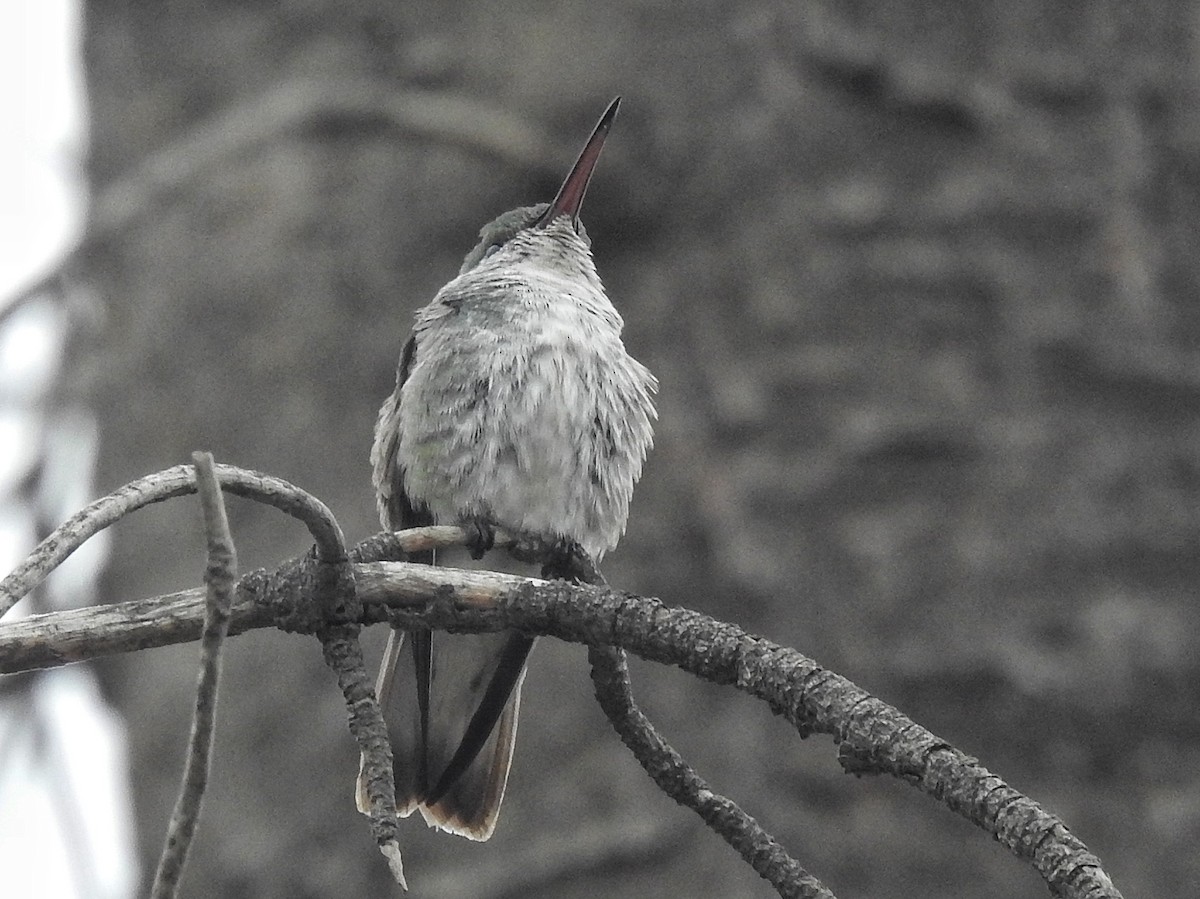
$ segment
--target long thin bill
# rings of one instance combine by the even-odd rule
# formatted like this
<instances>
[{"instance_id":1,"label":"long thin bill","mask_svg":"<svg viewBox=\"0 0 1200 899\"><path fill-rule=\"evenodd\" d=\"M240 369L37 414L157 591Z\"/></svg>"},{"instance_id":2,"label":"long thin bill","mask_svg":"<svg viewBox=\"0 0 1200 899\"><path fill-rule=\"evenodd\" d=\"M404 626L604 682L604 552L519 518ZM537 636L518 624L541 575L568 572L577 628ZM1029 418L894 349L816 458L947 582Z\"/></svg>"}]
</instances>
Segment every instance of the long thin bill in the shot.
<instances>
[{"instance_id":1,"label":"long thin bill","mask_svg":"<svg viewBox=\"0 0 1200 899\"><path fill-rule=\"evenodd\" d=\"M538 225L545 225L562 215L571 215L572 224L577 224L579 213L591 176L622 99L618 96L613 100L600 119L569 174L563 183L546 213L542 217Z\"/></svg>"}]
</instances>

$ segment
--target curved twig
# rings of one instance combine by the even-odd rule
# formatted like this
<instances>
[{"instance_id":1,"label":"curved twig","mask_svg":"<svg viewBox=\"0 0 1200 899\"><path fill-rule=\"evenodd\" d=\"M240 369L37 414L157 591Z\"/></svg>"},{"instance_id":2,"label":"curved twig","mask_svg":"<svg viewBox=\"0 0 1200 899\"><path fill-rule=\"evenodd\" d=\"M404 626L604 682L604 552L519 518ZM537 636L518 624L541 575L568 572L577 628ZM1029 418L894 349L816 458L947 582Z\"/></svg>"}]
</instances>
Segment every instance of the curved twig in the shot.
<instances>
[{"instance_id":1,"label":"curved twig","mask_svg":"<svg viewBox=\"0 0 1200 899\"><path fill-rule=\"evenodd\" d=\"M226 465L211 465L211 473L223 490L268 504L304 522L315 542L315 565L308 560L292 564L273 584L294 576L311 600L299 623L317 632L328 664L335 670L348 705L350 730L362 749L367 770L386 770L386 778L377 776L369 813L372 831L398 883L404 884L399 846L395 836L398 828L391 776L391 758L382 717L364 666L358 638L362 610L357 600L354 577L340 526L326 504L282 479ZM0 584L0 615L4 614L90 537L141 507L197 491L197 467L179 466L132 482L87 506L54 531ZM155 884L155 896L172 896L185 859L207 776L207 745L210 740L217 671L216 649L205 652L192 743L183 790L174 815ZM222 633L243 622L245 609L234 609L232 580L229 601L217 621L207 617L203 635L207 647L218 625ZM168 617L163 623L166 633L192 632L196 626L194 619L183 625L171 617L173 605L157 610ZM277 611L271 621L283 627L285 618L296 625L295 614Z\"/></svg>"},{"instance_id":2,"label":"curved twig","mask_svg":"<svg viewBox=\"0 0 1200 899\"><path fill-rule=\"evenodd\" d=\"M779 842L731 799L716 793L661 735L634 700L625 651L617 647L588 645L588 657L597 701L622 741L658 787L679 804L694 811L782 896L791 899L835 899L832 892L791 857ZM567 574L577 582L607 588L607 582L592 558L578 546L566 561Z\"/></svg>"},{"instance_id":3,"label":"curved twig","mask_svg":"<svg viewBox=\"0 0 1200 899\"><path fill-rule=\"evenodd\" d=\"M625 653L612 647L589 646L589 659L597 700L620 737L660 789L678 803L693 810L782 896L791 899L834 899L833 893L789 855L778 841L733 801L714 792L709 786L660 735L634 702Z\"/></svg>"},{"instance_id":4,"label":"curved twig","mask_svg":"<svg viewBox=\"0 0 1200 899\"><path fill-rule=\"evenodd\" d=\"M175 895L198 823L201 806L211 767L211 755L221 663L221 648L227 631L237 579L237 557L211 453L193 453L198 490L204 514L208 561L204 577L207 588L205 623L201 639L201 666L187 756L179 794L170 822L151 892L152 899L170 899Z\"/></svg>"},{"instance_id":5,"label":"curved twig","mask_svg":"<svg viewBox=\"0 0 1200 899\"><path fill-rule=\"evenodd\" d=\"M193 466L182 465L135 480L89 505L71 517L43 540L22 563L0 582L0 616L4 615L21 598L32 590L87 539L129 514L148 505L196 492L196 476ZM223 490L268 504L304 522L314 539L321 560L336 564L347 559L342 530L328 507L310 494L279 478L226 465L215 465L215 471Z\"/></svg>"}]
</instances>

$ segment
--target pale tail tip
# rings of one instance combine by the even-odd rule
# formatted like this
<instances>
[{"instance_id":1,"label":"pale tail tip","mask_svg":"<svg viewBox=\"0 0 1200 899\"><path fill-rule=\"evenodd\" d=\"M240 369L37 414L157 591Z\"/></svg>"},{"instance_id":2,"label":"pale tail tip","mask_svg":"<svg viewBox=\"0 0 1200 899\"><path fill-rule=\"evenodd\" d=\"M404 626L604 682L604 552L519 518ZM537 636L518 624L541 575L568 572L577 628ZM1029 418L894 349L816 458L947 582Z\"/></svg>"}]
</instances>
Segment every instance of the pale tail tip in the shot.
<instances>
[{"instance_id":1,"label":"pale tail tip","mask_svg":"<svg viewBox=\"0 0 1200 899\"><path fill-rule=\"evenodd\" d=\"M396 841L388 841L380 845L380 850L387 860L388 866L394 878L404 891L408 892L408 887L405 879L400 849Z\"/></svg>"}]
</instances>

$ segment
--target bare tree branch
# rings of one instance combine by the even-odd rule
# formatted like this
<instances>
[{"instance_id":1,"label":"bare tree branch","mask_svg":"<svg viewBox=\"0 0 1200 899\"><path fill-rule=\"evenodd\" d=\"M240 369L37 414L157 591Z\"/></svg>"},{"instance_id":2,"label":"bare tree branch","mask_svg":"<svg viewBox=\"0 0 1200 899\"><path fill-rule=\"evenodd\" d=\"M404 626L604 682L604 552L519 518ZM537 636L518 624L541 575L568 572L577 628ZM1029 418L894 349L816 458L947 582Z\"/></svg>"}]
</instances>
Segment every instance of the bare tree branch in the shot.
<instances>
[{"instance_id":1,"label":"bare tree branch","mask_svg":"<svg viewBox=\"0 0 1200 899\"><path fill-rule=\"evenodd\" d=\"M1097 858L1058 819L961 752L846 679L797 652L690 610L668 607L657 600L596 587L396 562L372 562L353 565L364 624L392 621L402 626L440 627L461 632L492 632L513 628L585 644L618 646L653 661L671 664L716 683L733 686L764 701L806 736L816 732L831 734L840 745L840 761L849 773L888 773L924 791L990 833L1018 857L1032 864L1060 896L1120 898ZM65 612L0 626L0 673L97 655L118 645L128 649L130 632L141 630L151 646L196 639L199 599L173 594L170 634L156 634L136 617L153 613L154 600L114 606L106 620L107 635L93 642L82 633L104 610ZM243 578L231 613L244 629L270 626L276 614L292 614L298 587L288 565L274 573L256 572ZM372 551L391 542L387 534L363 544Z\"/></svg>"},{"instance_id":2,"label":"bare tree branch","mask_svg":"<svg viewBox=\"0 0 1200 899\"><path fill-rule=\"evenodd\" d=\"M431 528L400 534L380 534L347 553L337 521L321 502L283 481L225 466L213 466L222 488L267 502L305 521L317 542L314 554L244 577L225 612L230 634L268 625L317 634L349 706L351 730L375 772L370 785L372 831L397 881L403 884L389 753L380 712L363 665L357 630L372 622L476 633L518 629L591 646L597 693L610 718L652 776L675 798L692 807L786 896L829 896L828 891L783 852L754 821L729 800L715 795L661 738L632 702L621 648L763 699L804 737L822 731L839 743L839 760L849 774L888 773L920 788L978 825L1037 869L1058 896L1119 899L1120 895L1094 855L1059 820L961 752L849 681L796 652L697 613L608 589L589 558L572 561L587 585L366 559L403 558L414 549L465 542L466 535L457 528ZM0 673L48 667L107 653L195 639L204 619L200 597L193 591L152 600L34 617L0 627ZM57 530L0 586L0 599L11 605L90 535L138 507L197 489L195 473L179 467L136 482L86 508ZM554 549L500 535L514 555L534 558Z\"/></svg>"},{"instance_id":3,"label":"bare tree branch","mask_svg":"<svg viewBox=\"0 0 1200 899\"><path fill-rule=\"evenodd\" d=\"M204 620L204 589L196 588L151 598L40 615L0 624L0 675L53 667L131 651L192 642L199 638ZM401 563L358 563L353 566L359 599L374 602L371 611L363 610L363 622L376 623L387 618L378 603L390 597L397 606L422 606L440 586L450 585L461 601L494 604L500 596L517 588L524 580L515 576L483 571L464 571ZM278 626L281 618L292 630L316 631L318 623L308 627L288 614L304 587L305 559L288 561L275 572L255 571L242 577L231 609L229 632L231 636L255 629ZM461 541L462 529L439 527L410 530L415 539L402 541L412 547L447 546L440 538L448 534ZM370 556L401 546L392 534L382 534L364 543Z\"/></svg>"},{"instance_id":4,"label":"bare tree branch","mask_svg":"<svg viewBox=\"0 0 1200 899\"><path fill-rule=\"evenodd\" d=\"M237 581L237 558L211 453L197 453L193 455L198 490L204 514L208 561L204 577L207 588L205 618L200 647L201 664L187 757L179 795L170 822L151 892L152 899L170 899L175 895L196 829L211 767L211 755L221 663L221 649L228 627L231 607Z\"/></svg>"},{"instance_id":5,"label":"bare tree branch","mask_svg":"<svg viewBox=\"0 0 1200 899\"><path fill-rule=\"evenodd\" d=\"M1058 896L1116 899L1121 896L1096 857L1054 816L960 751L846 679L797 652L690 610L667 607L658 600L583 588L554 583L540 586L527 581L514 595L501 598L501 621L511 627L591 645L617 645L649 660L673 665L718 684L731 685L762 700L796 727L802 737L818 732L832 735L839 745L839 760L848 774L888 773L917 787L984 829L1018 857L1032 864ZM468 620L491 621L464 607L459 627Z\"/></svg>"},{"instance_id":6,"label":"bare tree branch","mask_svg":"<svg viewBox=\"0 0 1200 899\"><path fill-rule=\"evenodd\" d=\"M371 830L396 882L407 891L401 853L397 836L399 825L396 809L393 761L386 725L374 692L372 680L367 672L359 639L362 613L353 569L343 547L337 565L318 564L315 601L319 610L317 636L321 643L324 661L335 672L347 706L349 728L360 748Z\"/></svg>"},{"instance_id":7,"label":"bare tree branch","mask_svg":"<svg viewBox=\"0 0 1200 899\"><path fill-rule=\"evenodd\" d=\"M230 466L215 466L210 456L196 454L196 467L180 466L138 480L86 507L49 535L13 573L0 582L0 615L21 599L88 538L143 506L201 489L210 548L209 597L203 618L202 666L190 750L181 793L172 819L153 889L156 898L174 895L198 817L200 804L207 777L221 641L239 615L234 610L235 573L214 574L221 565L236 565L220 489L271 505L304 522L316 542L315 557L294 561L287 569L293 589L308 598L286 612L277 607L272 618L278 627L300 626L319 634L327 663L335 669L349 708L350 731L360 744L368 771L386 771L386 777L376 777L371 793L370 818L372 832L397 882L404 885L388 743L381 714L364 667L358 639L361 611L342 532L331 511L314 496L280 479ZM199 625L192 595L187 596L186 624L174 619L169 602L162 630L174 634L181 628L192 634ZM219 608L214 593L221 591Z\"/></svg>"}]
</instances>

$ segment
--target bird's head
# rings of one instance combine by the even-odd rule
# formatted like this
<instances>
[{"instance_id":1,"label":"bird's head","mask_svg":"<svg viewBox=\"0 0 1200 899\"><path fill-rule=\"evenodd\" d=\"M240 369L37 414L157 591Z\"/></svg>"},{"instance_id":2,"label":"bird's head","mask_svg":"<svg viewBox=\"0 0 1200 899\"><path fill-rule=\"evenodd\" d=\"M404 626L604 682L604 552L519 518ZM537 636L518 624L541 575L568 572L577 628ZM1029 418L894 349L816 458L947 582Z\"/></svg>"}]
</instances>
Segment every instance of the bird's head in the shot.
<instances>
[{"instance_id":1,"label":"bird's head","mask_svg":"<svg viewBox=\"0 0 1200 899\"><path fill-rule=\"evenodd\" d=\"M591 243L578 215L593 171L620 104L620 97L616 97L605 111L552 202L517 208L502 214L481 228L479 242L467 255L460 270L460 275L473 269L523 232L543 232L529 235L534 246L544 243L548 246L564 241L570 241L574 233L587 248Z\"/></svg>"}]
</instances>

